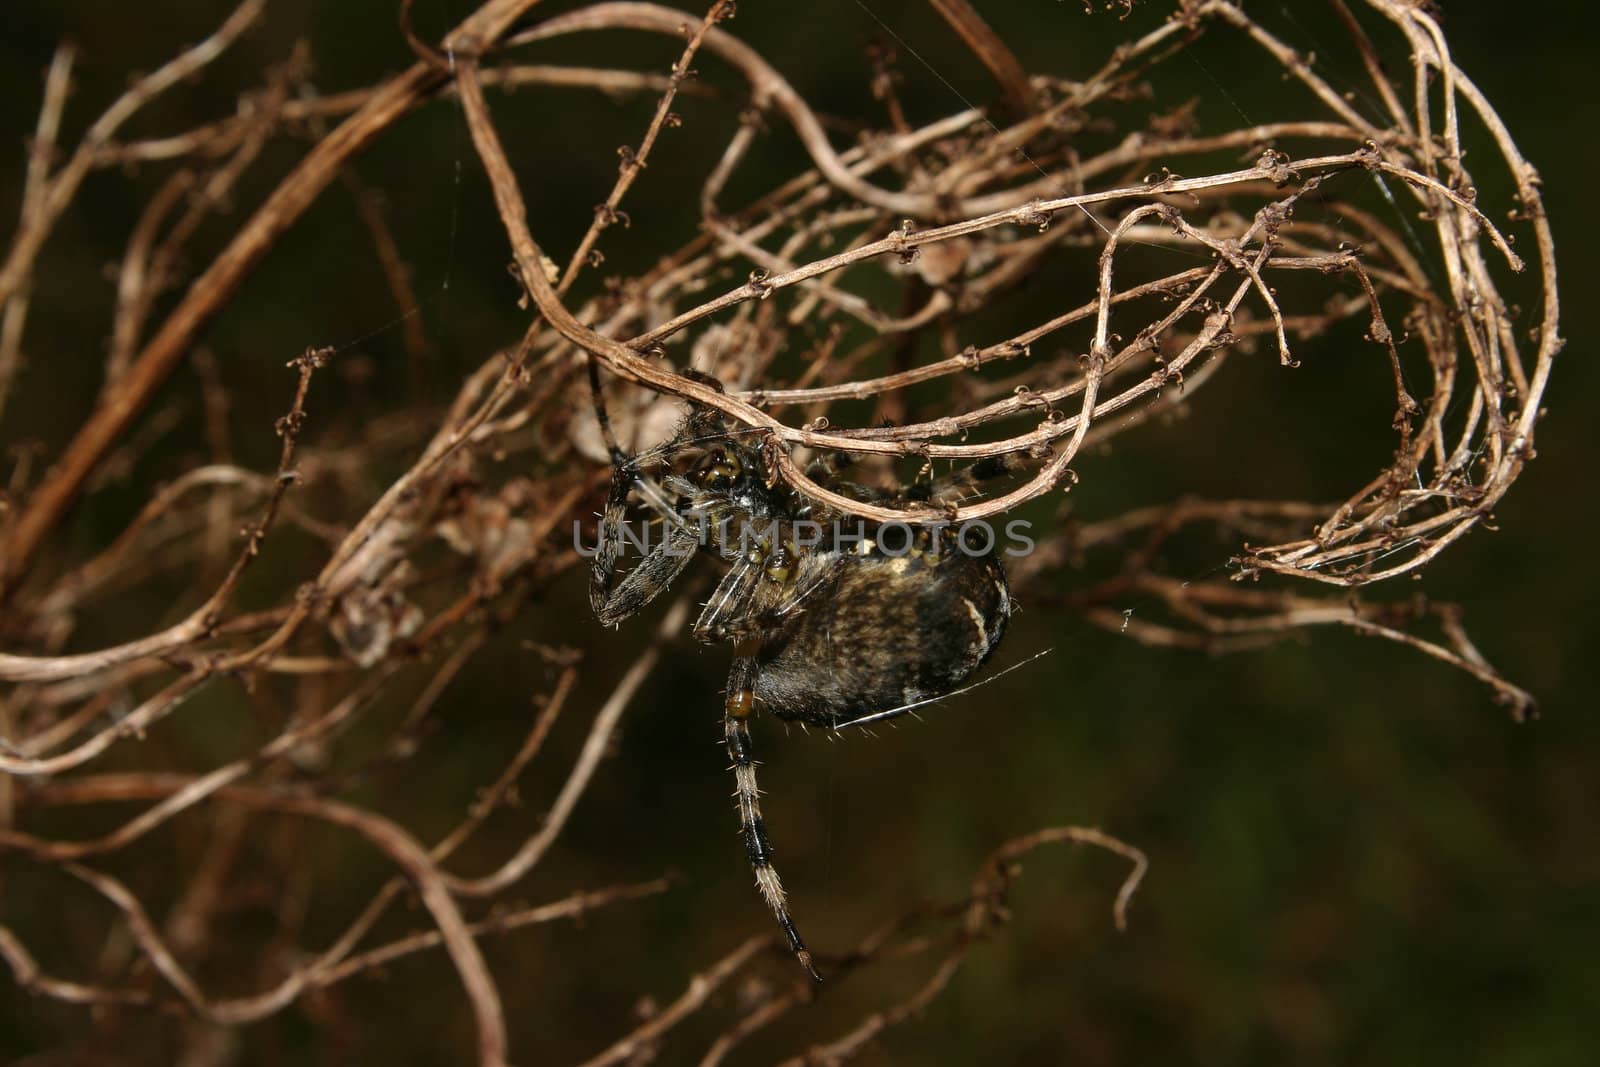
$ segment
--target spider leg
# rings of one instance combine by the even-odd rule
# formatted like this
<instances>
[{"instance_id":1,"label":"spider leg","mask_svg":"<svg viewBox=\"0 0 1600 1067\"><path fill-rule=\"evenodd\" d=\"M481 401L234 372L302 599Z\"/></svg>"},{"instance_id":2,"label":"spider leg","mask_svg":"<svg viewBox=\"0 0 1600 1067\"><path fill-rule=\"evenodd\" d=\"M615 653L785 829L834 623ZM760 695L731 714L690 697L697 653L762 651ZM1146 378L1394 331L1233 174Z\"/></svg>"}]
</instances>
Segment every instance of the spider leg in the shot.
<instances>
[{"instance_id":1,"label":"spider leg","mask_svg":"<svg viewBox=\"0 0 1600 1067\"><path fill-rule=\"evenodd\" d=\"M616 566L624 547L626 499L636 477L619 467L614 471L611 491L599 528L598 541L591 571L590 590L591 607L602 624L614 624L640 610L670 585L683 571L699 545L700 531L674 515L664 523L664 539L618 582Z\"/></svg>"},{"instance_id":2,"label":"spider leg","mask_svg":"<svg viewBox=\"0 0 1600 1067\"><path fill-rule=\"evenodd\" d=\"M785 891L771 861L773 852L760 811L752 744L748 721L754 709L754 686L758 667L756 656L760 646L759 640L747 639L738 643L728 682L724 708L725 741L734 774L742 835L757 887L783 930L790 948L802 966L814 980L821 981L808 951L790 915Z\"/></svg>"},{"instance_id":3,"label":"spider leg","mask_svg":"<svg viewBox=\"0 0 1600 1067\"><path fill-rule=\"evenodd\" d=\"M643 608L679 577L701 543L704 525L691 523L676 507L668 492L684 497L694 494L695 487L678 475L668 473L662 483L642 472L672 451L684 434L705 421L692 414L684 428L670 443L629 458L617 451L607 501L599 524L598 541L591 568L590 605L603 624L614 624ZM663 521L663 540L618 582L617 564L628 537L626 522L629 495L636 492ZM608 442L614 446L608 419L596 392L597 414ZM713 512L700 517L714 520L720 516ZM644 551L644 542L634 541Z\"/></svg>"},{"instance_id":4,"label":"spider leg","mask_svg":"<svg viewBox=\"0 0 1600 1067\"><path fill-rule=\"evenodd\" d=\"M746 556L738 559L712 592L693 628L694 637L701 642L711 644L738 641L748 627L748 617L752 606L751 601L760 583L762 571L759 561Z\"/></svg>"},{"instance_id":5,"label":"spider leg","mask_svg":"<svg viewBox=\"0 0 1600 1067\"><path fill-rule=\"evenodd\" d=\"M688 414L670 439L631 456L623 456L624 464L636 469L656 463L686 449L747 434L765 432L754 428L732 429L716 409L695 407Z\"/></svg>"},{"instance_id":6,"label":"spider leg","mask_svg":"<svg viewBox=\"0 0 1600 1067\"><path fill-rule=\"evenodd\" d=\"M587 372L593 409L600 432L614 469L613 498L625 500L627 489L637 489L649 505L665 516L671 515L671 505L654 481L642 471L669 456L687 444L728 435L721 415L713 409L695 407L689 414L672 438L654 447L630 456L620 446L613 427L599 378L598 361L590 354L587 360ZM627 483L619 498L616 477L621 475Z\"/></svg>"},{"instance_id":7,"label":"spider leg","mask_svg":"<svg viewBox=\"0 0 1600 1067\"><path fill-rule=\"evenodd\" d=\"M771 579L766 562L761 556L745 555L736 560L710 597L694 627L695 638L706 643L737 643L762 637L783 626L805 601L825 584L830 576L826 569L808 558L801 561L788 581Z\"/></svg>"},{"instance_id":8,"label":"spider leg","mask_svg":"<svg viewBox=\"0 0 1600 1067\"><path fill-rule=\"evenodd\" d=\"M826 571L818 570L817 572L796 582L779 603L773 607L765 621L771 625L781 624L789 615L799 609L804 601L826 585L831 577Z\"/></svg>"},{"instance_id":9,"label":"spider leg","mask_svg":"<svg viewBox=\"0 0 1600 1067\"><path fill-rule=\"evenodd\" d=\"M1007 453L982 458L963 468L953 471L941 478L922 482L913 488L909 495L914 499L931 500L941 502L955 502L977 495L973 492L987 482L1024 469L1032 462L1024 453Z\"/></svg>"},{"instance_id":10,"label":"spider leg","mask_svg":"<svg viewBox=\"0 0 1600 1067\"><path fill-rule=\"evenodd\" d=\"M623 466L627 460L627 455L620 447L611 424L608 409L603 394L599 378L598 361L592 353L586 353L587 361L587 370L593 408L603 441L614 466Z\"/></svg>"},{"instance_id":11,"label":"spider leg","mask_svg":"<svg viewBox=\"0 0 1600 1067\"><path fill-rule=\"evenodd\" d=\"M885 710L863 713L854 717L847 718L841 717L828 724L827 728L831 731L840 731L850 727L865 727L895 719L908 714L914 714L916 710L942 699L950 693L941 696Z\"/></svg>"},{"instance_id":12,"label":"spider leg","mask_svg":"<svg viewBox=\"0 0 1600 1067\"><path fill-rule=\"evenodd\" d=\"M855 464L856 456L846 452L827 451L818 453L806 466L805 474L814 480L833 479Z\"/></svg>"},{"instance_id":13,"label":"spider leg","mask_svg":"<svg viewBox=\"0 0 1600 1067\"><path fill-rule=\"evenodd\" d=\"M683 497L693 497L698 488L682 476L668 471L659 481L645 472L687 447L732 436L715 412L707 409L692 412L672 438L654 447L631 456L619 451L613 451L613 475L612 500L625 503L628 492L637 492L647 505L669 521L678 516L668 491ZM602 419L602 430L611 448L615 445L603 407L597 407L597 416Z\"/></svg>"},{"instance_id":14,"label":"spider leg","mask_svg":"<svg viewBox=\"0 0 1600 1067\"><path fill-rule=\"evenodd\" d=\"M863 713L847 718L839 718L828 724L829 729L836 732L850 726L864 727L895 719L901 716L915 713L919 709L938 702L967 693L1024 667L1038 659L1050 653L1053 649L1047 648L988 677L961 687L920 700L884 710Z\"/></svg>"}]
</instances>

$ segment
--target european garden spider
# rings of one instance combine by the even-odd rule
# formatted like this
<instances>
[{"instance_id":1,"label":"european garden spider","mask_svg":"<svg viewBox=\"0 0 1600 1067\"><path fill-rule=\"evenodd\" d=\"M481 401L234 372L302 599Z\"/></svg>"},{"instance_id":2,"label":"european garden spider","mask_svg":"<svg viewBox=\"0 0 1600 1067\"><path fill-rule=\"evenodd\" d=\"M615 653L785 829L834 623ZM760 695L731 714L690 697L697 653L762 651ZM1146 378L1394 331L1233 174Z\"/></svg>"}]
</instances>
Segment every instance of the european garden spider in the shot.
<instances>
[{"instance_id":1,"label":"european garden spider","mask_svg":"<svg viewBox=\"0 0 1600 1067\"><path fill-rule=\"evenodd\" d=\"M597 405L603 435L613 455L614 473L594 555L590 594L596 617L609 626L635 614L676 580L699 550L730 564L692 629L697 640L735 646L723 710L726 746L735 776L742 835L759 889L802 965L816 979L812 958L792 920L759 807L749 720L755 711L832 730L890 719L951 692L978 669L998 646L1013 606L1004 569L990 544L980 553L967 552L950 529L858 523L765 479L758 440L709 407L694 406L671 439L631 458L616 446L602 405ZM618 562L628 538L627 505L635 494L661 519L659 544L634 536L643 557L619 579ZM888 493L838 479L838 470L819 460L808 473L854 499L893 503ZM985 460L965 480L999 474L1007 464ZM940 487L923 485L915 498L937 500L959 482Z\"/></svg>"}]
</instances>

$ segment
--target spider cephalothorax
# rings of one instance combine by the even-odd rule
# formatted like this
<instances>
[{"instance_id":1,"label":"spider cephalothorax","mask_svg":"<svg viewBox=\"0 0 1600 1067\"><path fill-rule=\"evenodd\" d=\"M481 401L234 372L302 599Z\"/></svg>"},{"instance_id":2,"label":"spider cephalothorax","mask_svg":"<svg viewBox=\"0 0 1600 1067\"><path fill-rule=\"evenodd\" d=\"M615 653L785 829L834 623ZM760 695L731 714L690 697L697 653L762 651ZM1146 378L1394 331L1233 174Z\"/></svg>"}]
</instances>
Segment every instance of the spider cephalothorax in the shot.
<instances>
[{"instance_id":1,"label":"spider cephalothorax","mask_svg":"<svg viewBox=\"0 0 1600 1067\"><path fill-rule=\"evenodd\" d=\"M735 651L724 704L725 742L735 770L743 835L759 887L801 961L814 976L809 953L791 921L758 805L748 720L755 711L833 729L889 719L951 692L982 665L1002 637L1012 607L1004 569L992 552L970 553L950 530L897 526L890 544L889 528L863 523L819 506L765 477L760 450L712 409L696 407L668 442L631 458L618 454L591 575L591 602L601 622L614 625L639 610L678 577L698 550L712 553L730 564L693 628L703 643L733 643ZM656 543L634 536L644 555L620 580L617 565L627 538L628 497L636 494L662 519ZM887 493L840 480L827 463L818 461L810 472L857 500L893 501ZM938 498L937 486L921 494Z\"/></svg>"}]
</instances>

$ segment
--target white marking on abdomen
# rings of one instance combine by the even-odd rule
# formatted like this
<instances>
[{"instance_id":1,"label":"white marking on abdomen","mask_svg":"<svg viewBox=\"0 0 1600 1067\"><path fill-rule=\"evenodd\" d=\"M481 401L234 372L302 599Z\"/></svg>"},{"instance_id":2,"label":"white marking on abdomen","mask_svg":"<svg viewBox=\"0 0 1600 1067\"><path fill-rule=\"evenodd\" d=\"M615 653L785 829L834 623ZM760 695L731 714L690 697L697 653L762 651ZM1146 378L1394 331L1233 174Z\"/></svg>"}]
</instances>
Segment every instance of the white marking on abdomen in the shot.
<instances>
[{"instance_id":1,"label":"white marking on abdomen","mask_svg":"<svg viewBox=\"0 0 1600 1067\"><path fill-rule=\"evenodd\" d=\"M963 601L978 632L981 649L988 650L988 637L983 615L974 602L968 598L962 597Z\"/></svg>"}]
</instances>

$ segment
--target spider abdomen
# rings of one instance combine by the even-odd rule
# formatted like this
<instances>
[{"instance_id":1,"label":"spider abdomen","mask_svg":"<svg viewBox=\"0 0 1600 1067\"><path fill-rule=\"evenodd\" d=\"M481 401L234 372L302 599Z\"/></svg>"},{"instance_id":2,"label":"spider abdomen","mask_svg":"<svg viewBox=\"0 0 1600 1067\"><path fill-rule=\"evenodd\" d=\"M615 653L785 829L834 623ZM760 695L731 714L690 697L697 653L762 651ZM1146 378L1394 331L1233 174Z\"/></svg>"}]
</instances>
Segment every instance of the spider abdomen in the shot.
<instances>
[{"instance_id":1,"label":"spider abdomen","mask_svg":"<svg viewBox=\"0 0 1600 1067\"><path fill-rule=\"evenodd\" d=\"M821 563L830 570L826 584L764 649L754 691L758 706L776 716L831 727L934 699L955 689L982 665L1002 637L1012 605L1003 567L995 558L967 556L952 549L936 555L909 554L901 557L828 552Z\"/></svg>"}]
</instances>

